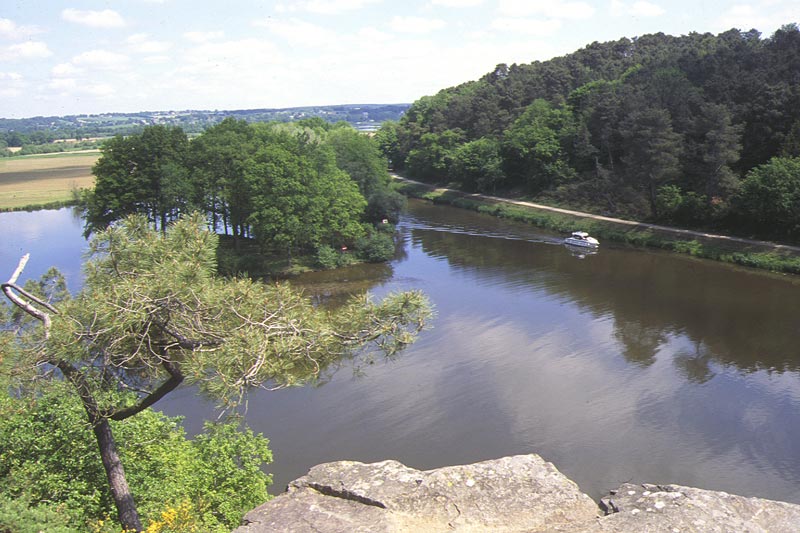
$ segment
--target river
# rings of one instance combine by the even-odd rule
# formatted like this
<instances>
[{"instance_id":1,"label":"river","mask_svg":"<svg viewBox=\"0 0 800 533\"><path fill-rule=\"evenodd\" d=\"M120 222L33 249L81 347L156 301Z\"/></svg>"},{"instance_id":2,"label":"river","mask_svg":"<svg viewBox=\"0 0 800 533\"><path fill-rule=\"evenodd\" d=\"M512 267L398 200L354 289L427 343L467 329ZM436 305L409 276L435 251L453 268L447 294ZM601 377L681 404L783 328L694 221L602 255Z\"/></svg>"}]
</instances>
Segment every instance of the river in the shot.
<instances>
[{"instance_id":1,"label":"river","mask_svg":"<svg viewBox=\"0 0 800 533\"><path fill-rule=\"evenodd\" d=\"M252 394L246 415L247 425L270 438L275 461L266 469L274 474L273 494L318 462L348 459L368 462L394 458L421 470L531 452L550 460L595 500L623 482L675 483L800 503L800 361L797 346L800 305L800 278L764 273L668 253L603 244L596 255L573 254L559 242L561 237L534 228L457 209L412 201L399 226L401 241L396 260L387 265L364 266L307 276L297 281L317 300L337 298L345 292L369 289L378 296L394 290L421 289L429 295L438 311L431 328L395 360L367 365L357 373L345 366L322 385ZM80 223L65 211L0 214L4 235L21 235L0 258L10 272L21 250L33 249L32 265L55 263L74 273L81 255ZM185 426L191 434L216 413L212 405L196 397L193 390L184 387L158 404L168 414L186 416Z\"/></svg>"}]
</instances>

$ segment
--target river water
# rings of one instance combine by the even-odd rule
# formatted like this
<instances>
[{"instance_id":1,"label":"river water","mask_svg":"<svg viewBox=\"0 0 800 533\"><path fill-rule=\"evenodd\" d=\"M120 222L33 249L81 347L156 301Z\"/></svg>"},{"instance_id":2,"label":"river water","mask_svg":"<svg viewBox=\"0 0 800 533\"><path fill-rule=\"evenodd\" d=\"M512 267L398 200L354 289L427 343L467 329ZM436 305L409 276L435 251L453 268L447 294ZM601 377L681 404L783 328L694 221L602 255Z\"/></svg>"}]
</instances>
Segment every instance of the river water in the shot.
<instances>
[{"instance_id":1,"label":"river water","mask_svg":"<svg viewBox=\"0 0 800 533\"><path fill-rule=\"evenodd\" d=\"M479 461L512 454L537 453L552 462L595 500L623 482L675 483L800 503L800 357L797 346L800 305L800 278L767 274L667 253L625 248L604 242L597 255L577 255L560 244L560 237L531 227L452 208L412 201L399 226L401 238L397 259L388 265L366 266L310 275L296 282L318 301L335 300L347 292L369 289L378 296L394 290L420 289L428 294L438 310L431 329L393 361L367 365L357 373L347 365L321 385L252 394L246 415L247 425L270 438L275 460L267 469L275 475L274 494L319 462L347 459L369 462L393 458L420 469ZM32 213L21 231L11 224L9 214L0 215L4 235L25 231L25 238L11 248L32 247L72 272L80 262L80 223L61 210L60 223L45 212ZM191 434L217 411L185 387L158 404L168 414L186 416L185 425ZM3 251L2 265L17 261ZM74 238L63 235L71 224Z\"/></svg>"}]
</instances>

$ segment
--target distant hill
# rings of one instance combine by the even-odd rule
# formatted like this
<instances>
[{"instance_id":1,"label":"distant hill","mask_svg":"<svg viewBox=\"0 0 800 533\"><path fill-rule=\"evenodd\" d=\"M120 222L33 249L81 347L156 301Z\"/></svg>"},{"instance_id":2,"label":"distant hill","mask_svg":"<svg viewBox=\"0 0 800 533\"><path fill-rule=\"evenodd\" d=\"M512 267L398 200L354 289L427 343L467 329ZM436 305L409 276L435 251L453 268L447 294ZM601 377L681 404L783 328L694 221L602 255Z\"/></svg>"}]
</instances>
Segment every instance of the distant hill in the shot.
<instances>
[{"instance_id":1,"label":"distant hill","mask_svg":"<svg viewBox=\"0 0 800 533\"><path fill-rule=\"evenodd\" d=\"M0 134L10 146L19 146L24 142L42 143L58 139L103 137L137 132L147 125L162 124L182 127L189 134L202 132L206 128L228 117L245 120L249 122L278 121L288 122L310 117L320 117L330 122L346 121L358 129L376 130L383 121L398 120L408 108L410 104L362 104L352 105L312 106L288 108L232 110L193 110L126 113L109 113L93 115L77 115L8 119L0 118Z\"/></svg>"}]
</instances>

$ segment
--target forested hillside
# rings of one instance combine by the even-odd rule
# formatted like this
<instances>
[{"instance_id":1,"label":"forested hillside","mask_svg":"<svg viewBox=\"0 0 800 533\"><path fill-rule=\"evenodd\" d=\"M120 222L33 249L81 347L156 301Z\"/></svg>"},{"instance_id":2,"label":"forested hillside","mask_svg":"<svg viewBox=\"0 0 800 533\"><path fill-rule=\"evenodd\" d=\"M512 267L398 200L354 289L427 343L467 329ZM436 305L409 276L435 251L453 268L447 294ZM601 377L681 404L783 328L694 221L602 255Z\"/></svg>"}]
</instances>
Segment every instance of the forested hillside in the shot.
<instances>
[{"instance_id":1,"label":"forested hillside","mask_svg":"<svg viewBox=\"0 0 800 533\"><path fill-rule=\"evenodd\" d=\"M690 226L719 227L750 234L796 240L800 237L800 29L789 23L766 39L756 31L731 30L718 35L694 33L680 37L658 34L589 45L575 53L543 62L509 66L501 64L483 77L417 100L399 122L384 124L377 137L395 169L412 178L430 182L451 182L469 191L513 193L602 213Z\"/></svg>"}]
</instances>

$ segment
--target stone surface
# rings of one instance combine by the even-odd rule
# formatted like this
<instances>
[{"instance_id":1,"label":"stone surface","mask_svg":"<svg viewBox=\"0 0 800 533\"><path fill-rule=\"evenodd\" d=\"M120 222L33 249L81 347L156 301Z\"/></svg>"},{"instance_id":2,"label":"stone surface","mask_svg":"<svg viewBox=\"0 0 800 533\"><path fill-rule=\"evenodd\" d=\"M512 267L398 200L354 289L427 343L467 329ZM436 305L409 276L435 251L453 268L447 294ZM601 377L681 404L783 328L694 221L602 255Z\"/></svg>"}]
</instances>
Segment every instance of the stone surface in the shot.
<instances>
[{"instance_id":1,"label":"stone surface","mask_svg":"<svg viewBox=\"0 0 800 533\"><path fill-rule=\"evenodd\" d=\"M554 467L536 455L521 455L468 465L421 471L409 468L396 461L386 461L372 464L344 461L314 466L307 475L291 483L287 492L246 515L244 525L236 533L258 533L280 531L360 532L401 531L486 531L509 532L538 531L550 525L590 520L600 514L597 505Z\"/></svg>"},{"instance_id":2,"label":"stone surface","mask_svg":"<svg viewBox=\"0 0 800 533\"><path fill-rule=\"evenodd\" d=\"M787 533L800 531L800 505L792 504L674 485L661 486L625 484L602 501L599 507L551 464L534 454L508 457L474 464L421 471L409 468L394 460L368 464L346 461L317 465L305 476L291 483L287 492L247 514L244 525L234 533L298 532L347 533L414 532L588 533L718 533Z\"/></svg>"},{"instance_id":3,"label":"stone surface","mask_svg":"<svg viewBox=\"0 0 800 533\"><path fill-rule=\"evenodd\" d=\"M787 533L800 531L800 506L776 501L732 495L725 493L675 485L658 486L624 484L609 497L601 500L601 506L613 513L599 521L586 532L670 532L737 533L741 532L758 533Z\"/></svg>"}]
</instances>

